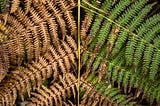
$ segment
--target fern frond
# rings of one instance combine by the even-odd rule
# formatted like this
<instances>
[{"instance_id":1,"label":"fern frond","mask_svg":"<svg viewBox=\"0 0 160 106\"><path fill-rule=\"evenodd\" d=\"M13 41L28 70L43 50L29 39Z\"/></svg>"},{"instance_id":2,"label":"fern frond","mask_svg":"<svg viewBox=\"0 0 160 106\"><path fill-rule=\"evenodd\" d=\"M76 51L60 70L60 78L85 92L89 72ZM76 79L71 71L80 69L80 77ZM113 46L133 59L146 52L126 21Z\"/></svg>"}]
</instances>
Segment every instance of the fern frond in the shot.
<instances>
[{"instance_id":1,"label":"fern frond","mask_svg":"<svg viewBox=\"0 0 160 106\"><path fill-rule=\"evenodd\" d=\"M24 100L24 96L23 96L27 91L29 97L30 95L31 87L32 85L34 91L36 87L39 88L46 79L51 77L52 75L55 81L56 79L58 74L61 73L62 73L63 77L65 77L65 74L71 70L69 68L65 68L69 65L66 65L66 61L71 61L68 63L70 66L74 66L76 62L76 57L72 57L75 56L77 49L74 49L74 47L70 47L68 43L63 44L57 51L54 47L51 47L51 45L48 51L43 57L39 57L38 61L36 62L33 61L32 63L28 64L25 65L26 68L22 67L18 67L18 69L13 71L12 72L11 76L8 77L8 80L5 81L0 84L4 85L0 87L0 91L1 97L0 101L3 101L3 103L4 104L8 105L9 102L10 104L15 102L16 98L13 98L13 96L16 97L17 95L18 94L11 96L15 91L12 90L16 90L21 96L22 100ZM66 52L65 51L69 50L70 51ZM68 75L71 79L72 77ZM13 99L8 99L11 97ZM75 45L75 42L72 41ZM71 40L71 38L69 39ZM64 64L63 62L64 60ZM70 83L69 81L68 83ZM2 100L6 100L4 101ZM63 50L64 48L64 51ZM74 65L71 65L72 64Z\"/></svg>"},{"instance_id":2,"label":"fern frond","mask_svg":"<svg viewBox=\"0 0 160 106\"><path fill-rule=\"evenodd\" d=\"M20 0L12 0L11 2L12 4L10 12L11 13L15 12L17 10L20 3Z\"/></svg>"},{"instance_id":3,"label":"fern frond","mask_svg":"<svg viewBox=\"0 0 160 106\"><path fill-rule=\"evenodd\" d=\"M15 15L18 20L22 22L20 23L26 27L29 26L33 26L33 23L30 19L23 11L20 7L16 12L14 12Z\"/></svg>"},{"instance_id":4,"label":"fern frond","mask_svg":"<svg viewBox=\"0 0 160 106\"><path fill-rule=\"evenodd\" d=\"M9 55L8 48L5 48L7 47L3 45L5 44L1 44L0 47L0 83L2 80L6 75L8 71L8 70L10 67Z\"/></svg>"},{"instance_id":5,"label":"fern frond","mask_svg":"<svg viewBox=\"0 0 160 106\"><path fill-rule=\"evenodd\" d=\"M117 23L119 23L119 25L124 26L124 24L127 24L131 19L132 18L133 18L136 13L140 10L145 3L147 3L147 1L145 0L140 0L142 1L137 1L132 5L130 7L126 12L125 10L125 14L124 12L121 17L117 20Z\"/></svg>"},{"instance_id":6,"label":"fern frond","mask_svg":"<svg viewBox=\"0 0 160 106\"><path fill-rule=\"evenodd\" d=\"M103 22L103 18L98 16L99 15L97 15L94 21L91 29L91 34L90 32L91 36L95 36L97 33L98 29L99 29L102 22ZM112 5L112 2L110 1L104 1L101 7L99 7L103 10L108 12L108 9L109 11Z\"/></svg>"},{"instance_id":7,"label":"fern frond","mask_svg":"<svg viewBox=\"0 0 160 106\"><path fill-rule=\"evenodd\" d=\"M91 88L91 87L88 88L87 91L85 92L86 94L85 93L83 98L85 98L85 99L82 100L84 102L84 101L87 101L85 100L87 96L87 97L89 96L92 97L93 94L94 96L99 95L100 96L100 95L104 95L102 96L104 100L104 99L111 103L110 103L115 105L115 104L126 105L128 104L134 103L130 101L132 100L132 97L126 95L120 94L120 91L117 88L110 88L109 85L107 85L108 84L102 81L98 83L98 80L97 80L98 78L96 76L92 75L91 73L90 75L88 76L88 78L87 78L88 80L87 81L91 82L91 84L93 84L93 85L91 85L92 87L94 84L95 88ZM99 100L97 101L97 105L99 103L99 101L103 101L103 100ZM90 79L89 77L90 77L91 74L92 78ZM96 102L93 102L93 104ZM87 85L90 86L90 85ZM86 103L86 104L88 104ZM89 79L88 79L89 78ZM96 93L97 92L97 93ZM91 105L91 104L90 105Z\"/></svg>"},{"instance_id":8,"label":"fern frond","mask_svg":"<svg viewBox=\"0 0 160 106\"><path fill-rule=\"evenodd\" d=\"M34 27L32 28L34 29L31 29L33 35L34 41L33 43L35 48L34 47L35 51L34 49L35 56L35 60L38 61L38 59L40 56L40 50L41 52L40 45L40 38L38 34L38 27L36 26Z\"/></svg>"},{"instance_id":9,"label":"fern frond","mask_svg":"<svg viewBox=\"0 0 160 106\"><path fill-rule=\"evenodd\" d=\"M33 3L34 8L36 8L36 10L39 15L39 16L43 18L43 20L46 20L51 17L51 15L48 11L44 4L40 3L35 3L37 2Z\"/></svg>"},{"instance_id":10,"label":"fern frond","mask_svg":"<svg viewBox=\"0 0 160 106\"><path fill-rule=\"evenodd\" d=\"M67 20L68 25L69 23L69 28L71 28L71 32L70 30L71 34L68 34L74 37L76 39L77 32L76 25L76 21L75 23L74 18L71 14L71 11L66 11L64 14Z\"/></svg>"},{"instance_id":11,"label":"fern frond","mask_svg":"<svg viewBox=\"0 0 160 106\"><path fill-rule=\"evenodd\" d=\"M42 44L42 54L46 53L48 48L50 45L50 37L47 26L47 23L43 22L41 22L39 27L39 31L41 36Z\"/></svg>"},{"instance_id":12,"label":"fern frond","mask_svg":"<svg viewBox=\"0 0 160 106\"><path fill-rule=\"evenodd\" d=\"M151 9L151 5L148 5L144 8L143 8L137 16L136 15L134 19L133 17L133 19L128 26L129 31L134 31L136 28L138 26L145 16ZM117 39L117 40L115 44L115 48L113 48L112 53L112 54L116 55L114 54L118 53L122 46L125 41L126 41L127 37L127 36L129 32L124 30L121 30L118 38ZM128 50L126 50L126 54L128 52L129 54ZM133 52L130 52L130 54L133 54ZM127 43L128 45L130 44L128 43ZM130 57L129 59L131 59ZM135 40L134 41L135 43Z\"/></svg>"},{"instance_id":13,"label":"fern frond","mask_svg":"<svg viewBox=\"0 0 160 106\"><path fill-rule=\"evenodd\" d=\"M31 8L30 11L30 17L35 24L37 24L41 22L42 22L42 20L40 16L38 14L34 9L35 8Z\"/></svg>"},{"instance_id":14,"label":"fern frond","mask_svg":"<svg viewBox=\"0 0 160 106\"><path fill-rule=\"evenodd\" d=\"M101 47L104 43L107 38L107 36L110 30L110 28L112 24L111 22L107 23L108 21L105 20L103 23L103 25L98 34L93 40L90 45L90 46L92 49L95 45L96 44ZM113 19L117 18L121 11L123 11L124 8L127 8L125 7L131 3L128 1L120 1L119 4L117 4L113 10L110 12L113 13L109 16L108 16L110 20L115 20Z\"/></svg>"},{"instance_id":15,"label":"fern frond","mask_svg":"<svg viewBox=\"0 0 160 106\"><path fill-rule=\"evenodd\" d=\"M9 6L9 2L11 1L7 0L0 0L0 10L3 14L4 13L8 12Z\"/></svg>"},{"instance_id":16,"label":"fern frond","mask_svg":"<svg viewBox=\"0 0 160 106\"><path fill-rule=\"evenodd\" d=\"M62 76L59 76L59 80L61 81L55 82L48 88L43 85L42 85L41 89L37 89L37 93L30 93L34 96L31 99L32 102L27 105L27 106L30 105L49 105L47 106L52 105L52 106L55 105L61 105L64 103L62 102L67 102L66 99L66 98L70 98L73 94L74 96L74 100L75 98L75 92L77 91L77 87L76 80L75 76L70 73L66 73L66 76L63 76L63 79Z\"/></svg>"},{"instance_id":17,"label":"fern frond","mask_svg":"<svg viewBox=\"0 0 160 106\"><path fill-rule=\"evenodd\" d=\"M24 1L25 3L25 13L27 14L29 11L31 7L32 0L26 0Z\"/></svg>"},{"instance_id":18,"label":"fern frond","mask_svg":"<svg viewBox=\"0 0 160 106\"><path fill-rule=\"evenodd\" d=\"M153 55L152 62L151 61L151 66L149 74L151 80L152 80L156 79L156 75L158 72L160 61L160 56L159 58L160 53L157 51L155 51Z\"/></svg>"}]
</instances>

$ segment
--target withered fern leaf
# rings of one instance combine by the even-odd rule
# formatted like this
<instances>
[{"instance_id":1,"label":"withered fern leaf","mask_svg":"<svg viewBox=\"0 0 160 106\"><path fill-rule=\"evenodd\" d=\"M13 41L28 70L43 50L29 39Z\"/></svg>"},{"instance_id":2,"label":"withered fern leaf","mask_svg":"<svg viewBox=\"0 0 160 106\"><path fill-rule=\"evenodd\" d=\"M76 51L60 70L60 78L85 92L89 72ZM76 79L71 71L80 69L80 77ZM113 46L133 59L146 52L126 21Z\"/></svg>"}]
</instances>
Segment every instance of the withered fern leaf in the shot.
<instances>
[{"instance_id":1,"label":"withered fern leaf","mask_svg":"<svg viewBox=\"0 0 160 106\"><path fill-rule=\"evenodd\" d=\"M30 94L34 96L31 99L31 103L27 104L27 106L33 106L42 105L51 106L56 105L56 106L60 105L60 106L68 104L70 104L70 103L67 98L73 98L69 100L73 100L72 103L73 104L77 104L73 102L76 100L77 84L77 79L74 75L70 73L66 73L66 75L62 77L60 74L57 82L53 81L49 88L48 88L43 85L42 86L39 90L38 88L37 91L38 93L31 92L33 93Z\"/></svg>"},{"instance_id":2,"label":"withered fern leaf","mask_svg":"<svg viewBox=\"0 0 160 106\"><path fill-rule=\"evenodd\" d=\"M40 56L37 62L35 61L30 62L32 63L25 64L25 66L24 67L20 66L16 69L11 71L11 73L6 77L4 78L8 80L4 80L1 82L0 91L0 101L2 101L2 105L8 105L6 106L13 105L14 105L17 98L17 93L20 95L22 100L24 101L24 95L27 91L28 96L30 97L32 89L34 92L36 88L37 89L40 89L41 86L45 80L52 77L53 79L53 81L57 79L59 75L65 77L68 72L73 73L77 70L75 68L76 62L77 48L75 48L72 46L74 44L76 45L76 43L72 41L72 44L72 45L71 45L65 42L66 41L61 41L62 44L57 50L56 47L50 46L48 52L46 53L42 56Z\"/></svg>"},{"instance_id":3,"label":"withered fern leaf","mask_svg":"<svg viewBox=\"0 0 160 106\"><path fill-rule=\"evenodd\" d=\"M31 7L27 13L25 13L24 7L20 5L16 11L11 14L7 14L7 21L6 18L2 13L0 16L1 24L2 42L1 49L4 49L4 48L8 49L6 54L4 50L3 50L1 59L2 63L4 63L9 64L6 61L10 60L10 64L12 65L19 66L25 63L29 63L33 60L38 61L38 58L46 53L50 45L53 45L58 48L60 44L61 44L59 39L63 39L63 40L67 39L67 35L74 37L76 36L76 25L71 9L75 8L75 2L71 0L69 1L48 1L44 4L37 2L33 2ZM1 69L2 73L5 73L9 70L6 69L6 72L2 71L5 69ZM0 78L4 79L4 75ZM6 68L8 67L9 66L5 64ZM58 29L60 28L61 30Z\"/></svg>"}]
</instances>

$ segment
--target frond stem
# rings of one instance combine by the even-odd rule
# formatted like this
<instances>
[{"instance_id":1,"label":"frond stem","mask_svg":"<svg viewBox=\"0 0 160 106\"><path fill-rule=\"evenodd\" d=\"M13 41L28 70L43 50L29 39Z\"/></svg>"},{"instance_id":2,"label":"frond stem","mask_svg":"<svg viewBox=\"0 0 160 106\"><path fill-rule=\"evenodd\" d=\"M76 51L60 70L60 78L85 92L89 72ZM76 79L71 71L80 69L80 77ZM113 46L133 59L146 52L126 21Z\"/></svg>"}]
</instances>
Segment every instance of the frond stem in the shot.
<instances>
[{"instance_id":1,"label":"frond stem","mask_svg":"<svg viewBox=\"0 0 160 106\"><path fill-rule=\"evenodd\" d=\"M80 45L80 10L81 4L80 0L78 0L78 106L79 106L80 98L79 99L80 92L80 88L79 90L80 84L80 48L81 50Z\"/></svg>"}]
</instances>

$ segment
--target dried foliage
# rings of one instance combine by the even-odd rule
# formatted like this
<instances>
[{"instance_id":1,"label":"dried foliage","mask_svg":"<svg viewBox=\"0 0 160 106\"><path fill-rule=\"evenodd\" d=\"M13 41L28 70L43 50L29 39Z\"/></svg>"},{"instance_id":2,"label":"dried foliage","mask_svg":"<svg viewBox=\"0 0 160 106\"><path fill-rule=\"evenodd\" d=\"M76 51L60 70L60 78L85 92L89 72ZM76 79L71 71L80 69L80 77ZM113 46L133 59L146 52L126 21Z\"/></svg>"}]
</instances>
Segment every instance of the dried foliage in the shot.
<instances>
[{"instance_id":1,"label":"dried foliage","mask_svg":"<svg viewBox=\"0 0 160 106\"><path fill-rule=\"evenodd\" d=\"M52 79L53 83L60 79L58 76L64 77L68 73L72 73L76 74L77 66L77 45L75 42L77 31L75 20L72 11L76 6L75 1L71 0L66 1L62 0L49 0L45 1L29 0L21 1L23 0L11 0L11 6L10 10L7 14L7 19L5 14L0 14L0 29L1 33L0 50L0 105L6 106L10 106L14 105L19 102L16 100L20 97L22 101L33 96L31 92L36 91L34 92L40 91L40 89L47 79ZM68 99L68 103L72 104L71 103Z\"/></svg>"}]
</instances>

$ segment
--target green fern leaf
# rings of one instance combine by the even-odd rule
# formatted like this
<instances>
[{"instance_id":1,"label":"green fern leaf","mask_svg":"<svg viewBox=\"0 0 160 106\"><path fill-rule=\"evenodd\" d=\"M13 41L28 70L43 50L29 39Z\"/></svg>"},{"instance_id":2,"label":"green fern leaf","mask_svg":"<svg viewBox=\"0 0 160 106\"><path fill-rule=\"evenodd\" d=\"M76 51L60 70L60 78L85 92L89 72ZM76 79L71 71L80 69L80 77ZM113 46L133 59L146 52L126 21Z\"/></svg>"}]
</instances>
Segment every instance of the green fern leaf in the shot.
<instances>
[{"instance_id":1,"label":"green fern leaf","mask_svg":"<svg viewBox=\"0 0 160 106\"><path fill-rule=\"evenodd\" d=\"M136 46L136 43L138 39L138 38L134 36L129 38L129 42L127 44L126 48L125 57L127 65L131 65L133 60L134 50Z\"/></svg>"},{"instance_id":2,"label":"green fern leaf","mask_svg":"<svg viewBox=\"0 0 160 106\"><path fill-rule=\"evenodd\" d=\"M144 57L143 68L144 74L146 74L148 72L150 65L152 57L152 56L154 49L153 47L149 46L147 46L144 53Z\"/></svg>"},{"instance_id":3,"label":"green fern leaf","mask_svg":"<svg viewBox=\"0 0 160 106\"><path fill-rule=\"evenodd\" d=\"M118 89L116 88L108 88L110 89L106 89L104 93L105 95L109 95L111 92L118 91Z\"/></svg>"},{"instance_id":4,"label":"green fern leaf","mask_svg":"<svg viewBox=\"0 0 160 106\"><path fill-rule=\"evenodd\" d=\"M112 0L105 0L102 4L101 9L107 12L111 9L112 5Z\"/></svg>"},{"instance_id":5,"label":"green fern leaf","mask_svg":"<svg viewBox=\"0 0 160 106\"><path fill-rule=\"evenodd\" d=\"M121 16L117 21L118 24L122 26L125 24L129 24L127 23L129 22L131 18L133 18L136 13L142 8L145 3L147 3L147 1L145 0L139 0L141 1L137 1L132 5L131 6L127 11L126 10L124 14L122 14L122 18Z\"/></svg>"},{"instance_id":6,"label":"green fern leaf","mask_svg":"<svg viewBox=\"0 0 160 106\"><path fill-rule=\"evenodd\" d=\"M9 0L0 0L0 11L2 12L6 12L5 9L8 2L9 4ZM9 8L9 7L8 6L8 8Z\"/></svg>"},{"instance_id":7,"label":"green fern leaf","mask_svg":"<svg viewBox=\"0 0 160 106\"><path fill-rule=\"evenodd\" d=\"M158 51L156 51L153 55L153 57L150 70L149 75L150 73L149 77L150 76L149 78L152 80L154 80L156 77L157 72L158 72L160 61L160 52Z\"/></svg>"},{"instance_id":8,"label":"green fern leaf","mask_svg":"<svg viewBox=\"0 0 160 106\"><path fill-rule=\"evenodd\" d=\"M139 41L135 51L134 56L133 63L135 67L137 67L142 57L145 46L145 43L143 41Z\"/></svg>"},{"instance_id":9,"label":"green fern leaf","mask_svg":"<svg viewBox=\"0 0 160 106\"><path fill-rule=\"evenodd\" d=\"M83 64L85 64L87 62L89 55L89 53L87 52L83 52L82 57Z\"/></svg>"},{"instance_id":10,"label":"green fern leaf","mask_svg":"<svg viewBox=\"0 0 160 106\"><path fill-rule=\"evenodd\" d=\"M136 28L141 22L148 12L151 10L152 6L153 5L146 5L148 6L144 6L146 7L144 8L139 12L137 16L135 16L131 22L132 23L127 25L127 26L129 30L130 31L134 31ZM119 36L115 45L115 49L114 47L112 53L114 55L118 53L121 48L123 44L126 40L127 39L128 31L124 30L122 30L119 35Z\"/></svg>"},{"instance_id":11,"label":"green fern leaf","mask_svg":"<svg viewBox=\"0 0 160 106\"><path fill-rule=\"evenodd\" d=\"M106 46L104 45L99 53L99 55L95 60L93 64L93 71L97 70L101 62L102 58L104 58L106 52L105 48L106 50Z\"/></svg>"},{"instance_id":12,"label":"green fern leaf","mask_svg":"<svg viewBox=\"0 0 160 106\"><path fill-rule=\"evenodd\" d=\"M121 12L122 11L126 8L126 5L127 7L130 3L130 0L120 0L120 1L114 8L111 12L112 13L109 17L109 19L114 20Z\"/></svg>"},{"instance_id":13,"label":"green fern leaf","mask_svg":"<svg viewBox=\"0 0 160 106\"><path fill-rule=\"evenodd\" d=\"M160 15L160 14L157 14L153 16L146 20L136 31L138 34L137 35L141 37L149 30L153 27L151 26L153 26L159 22L160 22L160 17L159 19Z\"/></svg>"},{"instance_id":14,"label":"green fern leaf","mask_svg":"<svg viewBox=\"0 0 160 106\"><path fill-rule=\"evenodd\" d=\"M103 20L103 18L98 16L97 16L95 20L93 25L92 26L91 31L90 29L91 33L90 32L91 36L95 36L97 33Z\"/></svg>"},{"instance_id":15,"label":"green fern leaf","mask_svg":"<svg viewBox=\"0 0 160 106\"><path fill-rule=\"evenodd\" d=\"M145 37L148 42L149 42L154 39L155 34L159 33L160 31L160 23L156 25L150 30L149 30L147 34L145 34L144 39Z\"/></svg>"},{"instance_id":16,"label":"green fern leaf","mask_svg":"<svg viewBox=\"0 0 160 106\"><path fill-rule=\"evenodd\" d=\"M123 80L123 84L126 88L127 87L131 73L132 72L128 71L124 74Z\"/></svg>"}]
</instances>

